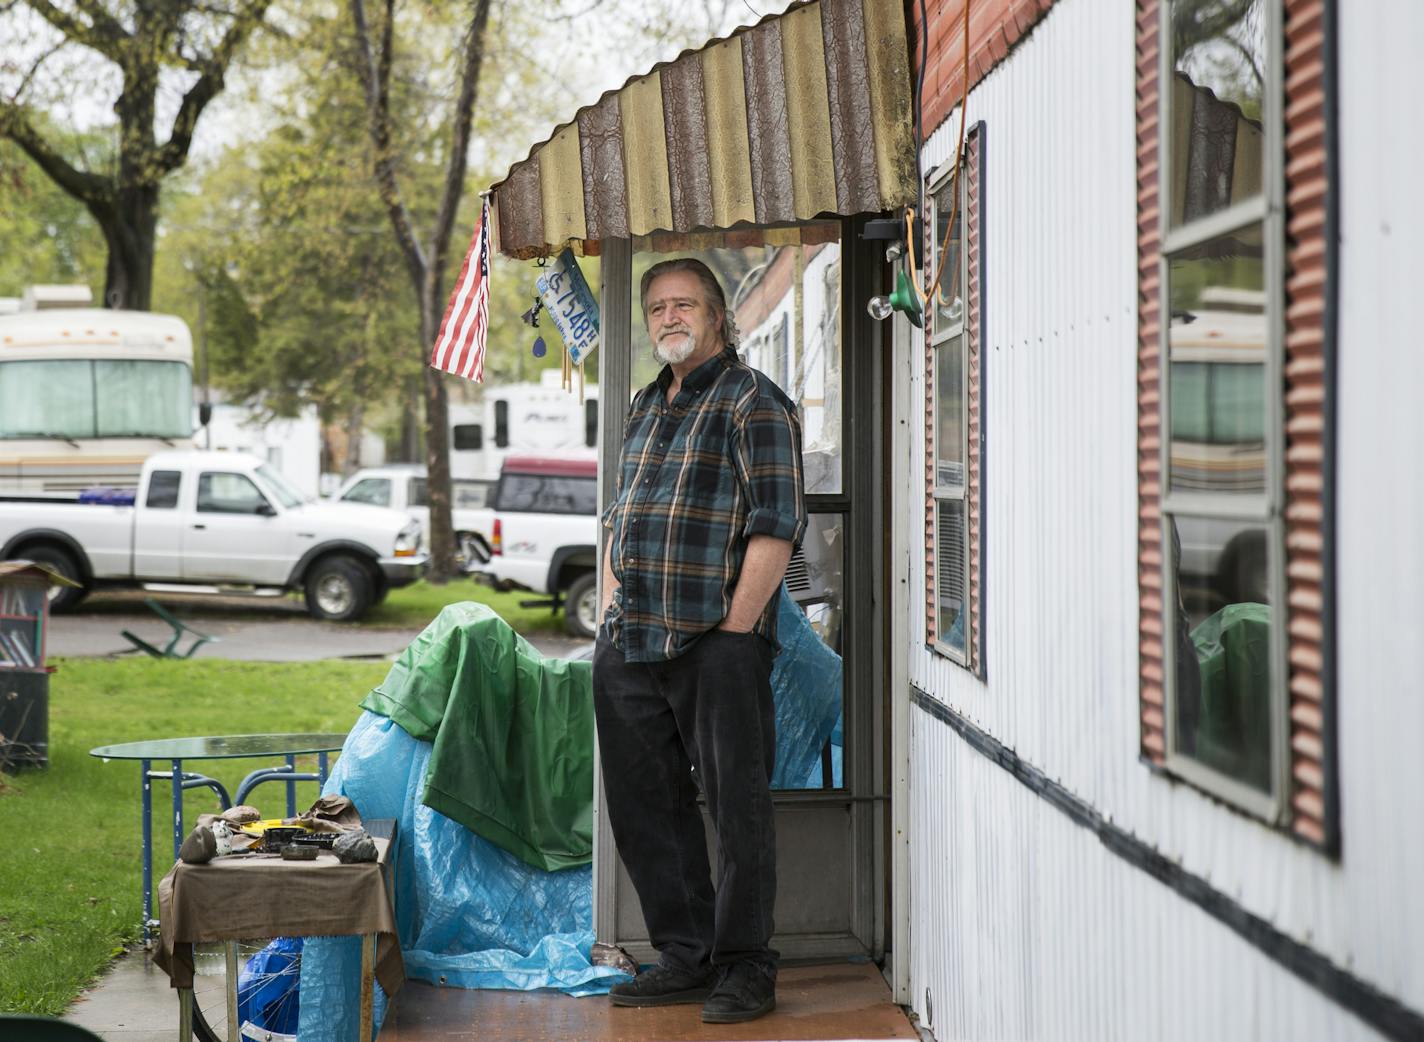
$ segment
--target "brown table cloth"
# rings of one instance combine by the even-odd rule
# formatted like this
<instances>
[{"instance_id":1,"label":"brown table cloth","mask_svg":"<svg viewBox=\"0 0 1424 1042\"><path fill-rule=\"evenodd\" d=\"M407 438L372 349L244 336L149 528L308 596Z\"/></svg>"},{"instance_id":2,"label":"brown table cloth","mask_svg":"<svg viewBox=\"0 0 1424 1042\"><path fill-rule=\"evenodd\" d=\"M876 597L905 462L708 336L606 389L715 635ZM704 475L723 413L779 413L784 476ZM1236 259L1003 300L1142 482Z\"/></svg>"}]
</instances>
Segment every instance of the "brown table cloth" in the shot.
<instances>
[{"instance_id":1,"label":"brown table cloth","mask_svg":"<svg viewBox=\"0 0 1424 1042\"><path fill-rule=\"evenodd\" d=\"M383 878L391 841L376 837L378 859L376 863L341 864L333 854L323 851L314 862L283 861L275 854L223 856L205 864L178 863L159 883L160 946L154 961L169 975L173 988L192 987L194 969L192 943L290 936L377 935L375 976L388 996L394 995L404 981L404 966L396 934L396 923Z\"/></svg>"}]
</instances>

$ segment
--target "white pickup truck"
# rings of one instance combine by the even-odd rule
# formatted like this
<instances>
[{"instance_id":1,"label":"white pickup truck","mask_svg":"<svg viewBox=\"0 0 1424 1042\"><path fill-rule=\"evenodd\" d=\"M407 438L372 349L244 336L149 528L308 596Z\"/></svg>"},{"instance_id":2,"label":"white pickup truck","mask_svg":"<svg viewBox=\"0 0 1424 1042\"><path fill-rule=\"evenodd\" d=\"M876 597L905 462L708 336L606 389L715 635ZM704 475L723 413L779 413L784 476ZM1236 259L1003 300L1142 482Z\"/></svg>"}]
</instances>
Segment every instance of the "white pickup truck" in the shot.
<instances>
[{"instance_id":1,"label":"white pickup truck","mask_svg":"<svg viewBox=\"0 0 1424 1042\"><path fill-rule=\"evenodd\" d=\"M397 463L359 469L344 481L331 498L339 502L360 503L385 507L401 511L420 523L424 541L428 547L430 539L427 470L423 465ZM490 543L494 511L489 505L494 482L470 479L451 479L452 523L458 547L467 571L489 560L491 553Z\"/></svg>"},{"instance_id":2,"label":"white pickup truck","mask_svg":"<svg viewBox=\"0 0 1424 1042\"><path fill-rule=\"evenodd\" d=\"M564 610L566 630L573 635L592 638L597 632L597 462L594 458L510 457L505 460L494 495L492 554L479 577L499 589L530 589L546 596L523 604L546 604Z\"/></svg>"},{"instance_id":3,"label":"white pickup truck","mask_svg":"<svg viewBox=\"0 0 1424 1042\"><path fill-rule=\"evenodd\" d=\"M340 622L358 618L389 590L418 580L425 565L419 524L401 513L379 507L310 502L273 467L253 455L227 452L174 451L154 454L144 464L132 505L98 502L0 501L0 559L24 558L43 563L80 584L57 593L51 605L56 611L73 607L91 588L128 585L209 593L237 587L262 592L302 590L311 615Z\"/></svg>"}]
</instances>

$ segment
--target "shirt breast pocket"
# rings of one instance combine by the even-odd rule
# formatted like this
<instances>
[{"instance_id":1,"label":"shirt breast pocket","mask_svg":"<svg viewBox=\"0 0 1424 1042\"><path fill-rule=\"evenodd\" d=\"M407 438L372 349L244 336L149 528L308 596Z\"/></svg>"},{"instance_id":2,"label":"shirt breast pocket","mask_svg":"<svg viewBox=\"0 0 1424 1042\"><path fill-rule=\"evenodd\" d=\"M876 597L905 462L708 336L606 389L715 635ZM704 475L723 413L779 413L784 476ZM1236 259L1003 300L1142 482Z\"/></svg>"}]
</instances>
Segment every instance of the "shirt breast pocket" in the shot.
<instances>
[{"instance_id":1,"label":"shirt breast pocket","mask_svg":"<svg viewBox=\"0 0 1424 1042\"><path fill-rule=\"evenodd\" d=\"M688 474L684 487L689 498L704 504L728 505L732 502L735 473L730 460L705 458L690 462Z\"/></svg>"}]
</instances>

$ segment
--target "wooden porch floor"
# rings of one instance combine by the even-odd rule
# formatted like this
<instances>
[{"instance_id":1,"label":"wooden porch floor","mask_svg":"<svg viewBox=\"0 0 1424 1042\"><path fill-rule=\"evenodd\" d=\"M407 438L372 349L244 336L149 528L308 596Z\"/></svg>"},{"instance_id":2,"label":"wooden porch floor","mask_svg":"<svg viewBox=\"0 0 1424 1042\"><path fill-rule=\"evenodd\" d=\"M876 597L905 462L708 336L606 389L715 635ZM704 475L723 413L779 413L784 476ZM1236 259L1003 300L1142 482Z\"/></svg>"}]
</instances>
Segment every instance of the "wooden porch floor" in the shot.
<instances>
[{"instance_id":1,"label":"wooden porch floor","mask_svg":"<svg viewBox=\"0 0 1424 1042\"><path fill-rule=\"evenodd\" d=\"M650 1040L688 1040L754 1042L802 1040L871 1040L914 1039L918 1037L901 1008L891 1002L891 993L879 970L870 963L840 964L782 968L779 974L776 1011L764 1018L743 1025L703 1025L696 1005L643 1009L613 1007L603 995L575 999L553 992L468 991L408 981L397 995L379 1035L379 1042L449 1042L478 1039L484 1042L646 1042Z\"/></svg>"}]
</instances>

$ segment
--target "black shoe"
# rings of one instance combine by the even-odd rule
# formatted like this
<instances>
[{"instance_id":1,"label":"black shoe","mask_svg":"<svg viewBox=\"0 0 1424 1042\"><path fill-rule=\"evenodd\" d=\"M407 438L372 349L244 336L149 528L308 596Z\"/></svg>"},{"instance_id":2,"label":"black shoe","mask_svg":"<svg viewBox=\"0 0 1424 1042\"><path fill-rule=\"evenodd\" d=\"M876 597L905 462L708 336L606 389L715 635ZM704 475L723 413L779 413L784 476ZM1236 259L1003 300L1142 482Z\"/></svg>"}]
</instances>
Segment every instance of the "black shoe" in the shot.
<instances>
[{"instance_id":1,"label":"black shoe","mask_svg":"<svg viewBox=\"0 0 1424 1042\"><path fill-rule=\"evenodd\" d=\"M775 970L748 960L727 967L703 1007L701 1020L710 1023L733 1023L752 1020L771 1012L775 1007Z\"/></svg>"},{"instance_id":2,"label":"black shoe","mask_svg":"<svg viewBox=\"0 0 1424 1042\"><path fill-rule=\"evenodd\" d=\"M620 1006L645 1007L679 1004L701 1003L710 995L716 972L710 968L693 973L657 965L635 977L631 982L614 985L609 993L612 1004Z\"/></svg>"}]
</instances>

